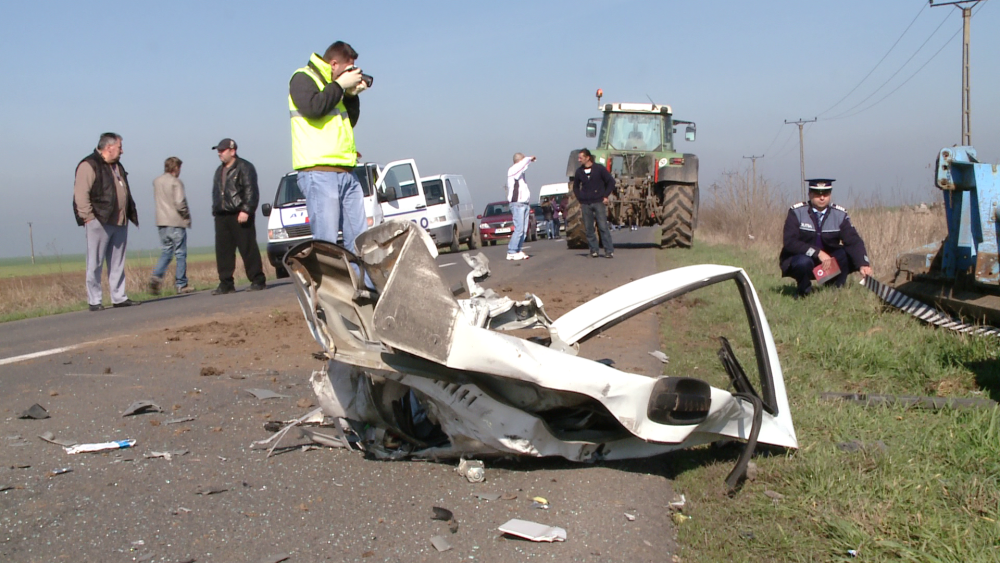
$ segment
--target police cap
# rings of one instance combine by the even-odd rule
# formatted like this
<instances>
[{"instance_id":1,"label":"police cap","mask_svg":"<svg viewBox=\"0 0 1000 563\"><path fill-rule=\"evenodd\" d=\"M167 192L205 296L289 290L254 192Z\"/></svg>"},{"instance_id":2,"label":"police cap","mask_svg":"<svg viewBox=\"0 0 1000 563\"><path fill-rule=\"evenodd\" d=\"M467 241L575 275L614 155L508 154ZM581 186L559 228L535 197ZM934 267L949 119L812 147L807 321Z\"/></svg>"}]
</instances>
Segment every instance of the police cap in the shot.
<instances>
[{"instance_id":1,"label":"police cap","mask_svg":"<svg viewBox=\"0 0 1000 563\"><path fill-rule=\"evenodd\" d=\"M815 179L810 179L806 180L810 191L831 191L834 179L817 178Z\"/></svg>"}]
</instances>

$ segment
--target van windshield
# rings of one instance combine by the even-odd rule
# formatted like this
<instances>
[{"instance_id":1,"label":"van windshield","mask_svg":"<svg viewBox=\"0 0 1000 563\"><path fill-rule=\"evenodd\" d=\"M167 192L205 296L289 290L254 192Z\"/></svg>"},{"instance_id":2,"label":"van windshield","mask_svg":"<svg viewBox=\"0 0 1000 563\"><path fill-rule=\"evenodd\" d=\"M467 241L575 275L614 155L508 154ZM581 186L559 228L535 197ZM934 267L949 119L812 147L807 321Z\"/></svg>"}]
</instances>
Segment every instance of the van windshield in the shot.
<instances>
[{"instance_id":1,"label":"van windshield","mask_svg":"<svg viewBox=\"0 0 1000 563\"><path fill-rule=\"evenodd\" d=\"M297 175L292 174L285 176L281 179L275 200L274 207L279 208L299 204L305 202L305 197L301 192L297 184Z\"/></svg>"},{"instance_id":2,"label":"van windshield","mask_svg":"<svg viewBox=\"0 0 1000 563\"><path fill-rule=\"evenodd\" d=\"M431 180L422 182L424 189L427 206L437 205L446 203L446 198L444 192L443 183L439 180Z\"/></svg>"}]
</instances>

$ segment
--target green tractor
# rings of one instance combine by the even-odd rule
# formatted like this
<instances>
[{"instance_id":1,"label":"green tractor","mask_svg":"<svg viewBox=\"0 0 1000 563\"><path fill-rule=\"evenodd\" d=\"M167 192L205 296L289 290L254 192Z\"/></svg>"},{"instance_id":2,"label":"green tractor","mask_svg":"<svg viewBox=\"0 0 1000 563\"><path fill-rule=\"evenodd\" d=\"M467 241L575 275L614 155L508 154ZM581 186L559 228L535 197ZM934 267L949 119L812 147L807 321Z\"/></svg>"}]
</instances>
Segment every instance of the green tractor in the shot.
<instances>
[{"instance_id":1,"label":"green tractor","mask_svg":"<svg viewBox=\"0 0 1000 563\"><path fill-rule=\"evenodd\" d=\"M662 248L691 248L697 220L699 203L698 160L697 155L674 152L673 136L678 125L686 125L685 140L695 141L696 123L674 119L670 106L651 103L610 103L601 105L602 90L597 90L598 106L604 117L588 119L587 137L597 137L597 147L592 150L595 161L605 166L616 180L616 193L609 197L608 216L610 225L633 228L655 226L662 229L658 242ZM569 199L566 211L566 238L570 249L587 248L581 208L572 191L573 177L579 165L577 158L580 150L570 152L567 173L570 183Z\"/></svg>"}]
</instances>

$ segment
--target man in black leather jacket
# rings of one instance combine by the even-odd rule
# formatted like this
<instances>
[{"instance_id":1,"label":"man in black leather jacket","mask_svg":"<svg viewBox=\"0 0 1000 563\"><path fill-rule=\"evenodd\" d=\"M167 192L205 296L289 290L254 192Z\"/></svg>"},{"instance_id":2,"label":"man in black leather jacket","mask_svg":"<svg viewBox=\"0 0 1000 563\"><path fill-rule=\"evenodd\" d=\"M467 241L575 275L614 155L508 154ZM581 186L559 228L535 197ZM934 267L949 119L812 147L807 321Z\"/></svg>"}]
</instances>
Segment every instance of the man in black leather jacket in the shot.
<instances>
[{"instance_id":1,"label":"man in black leather jacket","mask_svg":"<svg viewBox=\"0 0 1000 563\"><path fill-rule=\"evenodd\" d=\"M260 252L256 239L254 215L259 201L259 193L256 170L250 162L237 156L237 144L231 139L225 138L212 149L217 150L221 164L214 174L212 201L212 210L215 222L215 243L217 266L220 282L213 295L232 293L236 292L233 275L235 270L235 255L237 248L243 260L247 277L251 282L250 291L266 289L266 282Z\"/></svg>"}]
</instances>

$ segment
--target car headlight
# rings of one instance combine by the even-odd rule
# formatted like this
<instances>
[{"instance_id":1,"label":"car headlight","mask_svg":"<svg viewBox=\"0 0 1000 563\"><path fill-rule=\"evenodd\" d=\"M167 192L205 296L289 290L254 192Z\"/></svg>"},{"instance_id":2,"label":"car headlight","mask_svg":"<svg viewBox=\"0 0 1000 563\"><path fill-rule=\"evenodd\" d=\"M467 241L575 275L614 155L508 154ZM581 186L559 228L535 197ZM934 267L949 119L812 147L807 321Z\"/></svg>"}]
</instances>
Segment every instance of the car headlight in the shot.
<instances>
[{"instance_id":1,"label":"car headlight","mask_svg":"<svg viewBox=\"0 0 1000 563\"><path fill-rule=\"evenodd\" d=\"M268 240L279 240L288 239L289 237L286 230L282 228L276 229L268 229Z\"/></svg>"},{"instance_id":2,"label":"car headlight","mask_svg":"<svg viewBox=\"0 0 1000 563\"><path fill-rule=\"evenodd\" d=\"M490 229L491 229L494 227L487 223L481 223L481 228Z\"/></svg>"}]
</instances>

